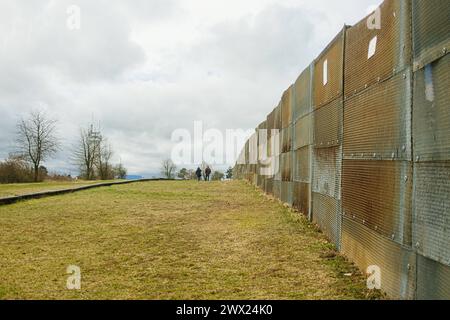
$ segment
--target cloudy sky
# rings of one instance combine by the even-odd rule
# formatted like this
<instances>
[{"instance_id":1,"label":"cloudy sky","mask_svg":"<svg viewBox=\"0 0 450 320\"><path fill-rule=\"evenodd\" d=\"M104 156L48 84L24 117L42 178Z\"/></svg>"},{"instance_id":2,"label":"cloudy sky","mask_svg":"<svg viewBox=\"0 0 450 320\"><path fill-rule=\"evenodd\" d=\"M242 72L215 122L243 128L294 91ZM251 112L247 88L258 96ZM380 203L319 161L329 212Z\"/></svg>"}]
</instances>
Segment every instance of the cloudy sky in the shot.
<instances>
[{"instance_id":1,"label":"cloudy sky","mask_svg":"<svg viewBox=\"0 0 450 320\"><path fill-rule=\"evenodd\" d=\"M52 171L76 173L76 169L68 159L80 129L93 121L100 126L115 150L115 161L122 161L132 174L151 175L158 172L161 160L170 156L174 144L171 140L173 130L183 128L193 131L194 121L203 121L204 129L247 129L256 127L277 104L282 93L340 30L344 24L355 24L381 1L375 0L220 0L6 0L0 0L0 160L14 150L13 140L17 121L33 109L40 109L58 120L58 131L62 139L62 149L55 159L46 163ZM80 9L81 24L79 29L70 28L74 11L69 10L73 4Z\"/></svg>"}]
</instances>

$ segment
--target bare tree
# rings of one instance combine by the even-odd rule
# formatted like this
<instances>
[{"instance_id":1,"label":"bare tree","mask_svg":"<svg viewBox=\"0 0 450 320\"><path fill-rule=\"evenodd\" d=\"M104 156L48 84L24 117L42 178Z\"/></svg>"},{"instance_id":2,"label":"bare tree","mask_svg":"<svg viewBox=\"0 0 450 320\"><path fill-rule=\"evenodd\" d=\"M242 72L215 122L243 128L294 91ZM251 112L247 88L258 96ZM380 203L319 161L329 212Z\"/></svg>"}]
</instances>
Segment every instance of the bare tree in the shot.
<instances>
[{"instance_id":1,"label":"bare tree","mask_svg":"<svg viewBox=\"0 0 450 320\"><path fill-rule=\"evenodd\" d=\"M116 178L121 179L126 179L127 175L127 169L124 167L122 163L120 163L114 167L114 174Z\"/></svg>"},{"instance_id":2,"label":"bare tree","mask_svg":"<svg viewBox=\"0 0 450 320\"><path fill-rule=\"evenodd\" d=\"M110 162L113 155L112 147L107 141L106 139L102 139L100 142L98 155L95 160L98 173L100 179L103 180L113 179L114 177L113 168Z\"/></svg>"},{"instance_id":3,"label":"bare tree","mask_svg":"<svg viewBox=\"0 0 450 320\"><path fill-rule=\"evenodd\" d=\"M81 171L81 175L88 180L95 180L95 167L100 153L100 149L102 140L101 134L97 131L95 131L92 124L89 130L81 129L80 132L80 137L77 145L74 152L73 159L77 165L79 165Z\"/></svg>"},{"instance_id":4,"label":"bare tree","mask_svg":"<svg viewBox=\"0 0 450 320\"><path fill-rule=\"evenodd\" d=\"M169 179L174 179L175 177L176 165L169 159L162 161L161 173L164 178Z\"/></svg>"},{"instance_id":5,"label":"bare tree","mask_svg":"<svg viewBox=\"0 0 450 320\"><path fill-rule=\"evenodd\" d=\"M17 137L18 151L19 155L32 164L33 168L34 182L39 181L39 171L40 165L54 155L59 149L60 144L56 134L56 120L50 119L43 111L32 111L27 119L23 119L18 123L17 128L18 128Z\"/></svg>"}]
</instances>

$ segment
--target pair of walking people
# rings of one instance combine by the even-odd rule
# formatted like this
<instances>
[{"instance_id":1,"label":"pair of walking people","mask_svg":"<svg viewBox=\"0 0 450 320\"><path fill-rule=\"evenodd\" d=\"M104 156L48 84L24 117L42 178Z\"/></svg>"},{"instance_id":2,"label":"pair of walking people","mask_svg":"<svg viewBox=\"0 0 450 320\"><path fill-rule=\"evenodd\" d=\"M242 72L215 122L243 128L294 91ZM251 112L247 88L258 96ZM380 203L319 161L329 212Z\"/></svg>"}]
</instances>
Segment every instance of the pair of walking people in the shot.
<instances>
[{"instance_id":1,"label":"pair of walking people","mask_svg":"<svg viewBox=\"0 0 450 320\"><path fill-rule=\"evenodd\" d=\"M204 173L204 180L206 181L210 181L210 178L212 171L208 165ZM199 166L197 170L196 169L196 174L199 182L200 181L201 181L203 174L203 172L201 168Z\"/></svg>"}]
</instances>

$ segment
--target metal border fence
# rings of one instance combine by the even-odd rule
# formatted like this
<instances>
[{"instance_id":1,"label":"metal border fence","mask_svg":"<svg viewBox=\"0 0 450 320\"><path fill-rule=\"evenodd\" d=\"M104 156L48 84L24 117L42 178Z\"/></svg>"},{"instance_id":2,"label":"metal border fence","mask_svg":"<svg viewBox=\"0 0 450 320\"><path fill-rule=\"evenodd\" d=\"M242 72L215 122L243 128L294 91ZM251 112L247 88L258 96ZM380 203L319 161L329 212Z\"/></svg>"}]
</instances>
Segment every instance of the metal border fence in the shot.
<instances>
[{"instance_id":1,"label":"metal border fence","mask_svg":"<svg viewBox=\"0 0 450 320\"><path fill-rule=\"evenodd\" d=\"M273 130L280 130L277 143L269 142L268 157L279 171L258 180L263 164L239 161L235 167L235 177L257 183L263 190L297 209L318 225L334 245L364 272L369 272L375 265L380 271L381 289L394 299L450 299L450 109L448 105L450 98L450 58L448 54L450 43L450 2L446 0L385 0L376 11L353 26L344 28L310 66L305 69L294 84L285 91L278 107L269 115L265 126L261 126L255 131L268 130L270 138L274 136ZM247 144L241 155L248 155L252 152ZM282 146L276 151L275 144Z\"/></svg>"}]
</instances>

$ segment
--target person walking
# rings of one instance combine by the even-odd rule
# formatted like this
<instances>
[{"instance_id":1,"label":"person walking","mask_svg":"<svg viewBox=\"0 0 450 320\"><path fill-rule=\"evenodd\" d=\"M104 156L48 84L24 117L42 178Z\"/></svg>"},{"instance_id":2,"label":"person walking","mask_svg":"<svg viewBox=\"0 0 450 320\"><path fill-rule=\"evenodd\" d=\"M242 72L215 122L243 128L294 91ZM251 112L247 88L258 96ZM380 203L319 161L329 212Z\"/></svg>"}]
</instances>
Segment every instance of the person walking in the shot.
<instances>
[{"instance_id":1,"label":"person walking","mask_svg":"<svg viewBox=\"0 0 450 320\"><path fill-rule=\"evenodd\" d=\"M211 168L208 165L207 168L205 170L205 181L210 181L210 176L212 172Z\"/></svg>"},{"instance_id":2,"label":"person walking","mask_svg":"<svg viewBox=\"0 0 450 320\"><path fill-rule=\"evenodd\" d=\"M202 175L202 171L199 166L196 171L196 175L198 179L198 181L201 181Z\"/></svg>"}]
</instances>

